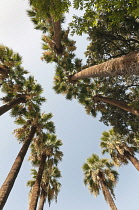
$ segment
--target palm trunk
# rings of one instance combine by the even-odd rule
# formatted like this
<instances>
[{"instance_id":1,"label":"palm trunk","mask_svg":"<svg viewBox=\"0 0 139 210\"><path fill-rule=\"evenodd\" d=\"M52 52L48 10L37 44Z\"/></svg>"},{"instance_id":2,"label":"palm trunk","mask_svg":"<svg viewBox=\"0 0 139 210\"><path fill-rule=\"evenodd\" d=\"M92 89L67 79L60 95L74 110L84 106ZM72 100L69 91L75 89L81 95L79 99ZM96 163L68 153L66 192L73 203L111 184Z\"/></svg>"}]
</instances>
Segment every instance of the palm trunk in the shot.
<instances>
[{"instance_id":1,"label":"palm trunk","mask_svg":"<svg viewBox=\"0 0 139 210\"><path fill-rule=\"evenodd\" d=\"M106 199L106 200L108 203L111 209L112 210L118 210L111 195L107 187L103 181L101 181L101 185L104 196Z\"/></svg>"},{"instance_id":2,"label":"palm trunk","mask_svg":"<svg viewBox=\"0 0 139 210\"><path fill-rule=\"evenodd\" d=\"M26 154L32 139L33 138L36 131L36 127L34 126L32 126L29 134L27 140L26 138L25 142L20 150L9 173L0 190L0 210L2 210L6 202L11 191L18 174L23 162L24 158Z\"/></svg>"},{"instance_id":3,"label":"palm trunk","mask_svg":"<svg viewBox=\"0 0 139 210\"><path fill-rule=\"evenodd\" d=\"M100 182L103 194L105 199L108 203L111 209L112 210L118 210L110 193L103 179L103 175L104 176L102 172L99 172L98 177L99 175L100 181Z\"/></svg>"},{"instance_id":4,"label":"palm trunk","mask_svg":"<svg viewBox=\"0 0 139 210\"><path fill-rule=\"evenodd\" d=\"M46 198L46 194L44 190L42 189L39 202L38 210L43 210L44 205Z\"/></svg>"},{"instance_id":5,"label":"palm trunk","mask_svg":"<svg viewBox=\"0 0 139 210\"><path fill-rule=\"evenodd\" d=\"M138 171L139 171L139 160L128 152L129 151L125 151L124 154L131 162Z\"/></svg>"},{"instance_id":6,"label":"palm trunk","mask_svg":"<svg viewBox=\"0 0 139 210\"><path fill-rule=\"evenodd\" d=\"M40 186L43 173L46 159L46 153L45 151L42 155L40 164L39 169L37 175L37 177L31 192L30 204L29 205L29 210L36 210L37 206L38 199L40 192Z\"/></svg>"},{"instance_id":7,"label":"palm trunk","mask_svg":"<svg viewBox=\"0 0 139 210\"><path fill-rule=\"evenodd\" d=\"M103 63L96 65L92 66L81 71L71 76L70 76L69 80L71 81L78 80L80 79L94 77L92 78L99 77L108 77L120 75L139 75L139 52L133 52L126 55L122 56L118 58L112 59Z\"/></svg>"},{"instance_id":8,"label":"palm trunk","mask_svg":"<svg viewBox=\"0 0 139 210\"><path fill-rule=\"evenodd\" d=\"M56 50L58 54L61 54L63 50L62 48L61 41L61 24L60 20L56 21L55 22L52 18L53 25L54 35L55 46L56 44L55 48L56 46Z\"/></svg>"},{"instance_id":9,"label":"palm trunk","mask_svg":"<svg viewBox=\"0 0 139 210\"><path fill-rule=\"evenodd\" d=\"M6 112L13 108L17 105L21 103L25 103L26 101L25 97L20 97L16 99L15 99L12 101L0 107L0 116Z\"/></svg>"},{"instance_id":10,"label":"palm trunk","mask_svg":"<svg viewBox=\"0 0 139 210\"><path fill-rule=\"evenodd\" d=\"M129 106L126 102L118 100L111 98L109 98L101 96L95 96L92 98L96 101L101 101L112 105L122 109L135 115L139 116L139 109L134 109L134 108L133 106Z\"/></svg>"}]
</instances>

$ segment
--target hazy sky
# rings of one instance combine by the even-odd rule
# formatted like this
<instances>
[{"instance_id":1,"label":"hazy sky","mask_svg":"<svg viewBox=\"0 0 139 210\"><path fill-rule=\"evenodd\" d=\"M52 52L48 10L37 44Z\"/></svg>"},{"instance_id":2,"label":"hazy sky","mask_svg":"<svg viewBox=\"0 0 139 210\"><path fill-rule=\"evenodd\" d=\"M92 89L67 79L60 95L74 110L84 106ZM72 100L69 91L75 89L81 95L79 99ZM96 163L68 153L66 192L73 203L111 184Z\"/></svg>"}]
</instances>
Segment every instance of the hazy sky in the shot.
<instances>
[{"instance_id":1,"label":"hazy sky","mask_svg":"<svg viewBox=\"0 0 139 210\"><path fill-rule=\"evenodd\" d=\"M58 203L52 202L50 209L46 202L44 209L57 210L108 210L109 208L104 199L102 194L96 198L89 193L88 189L84 186L81 168L86 159L93 153L101 155L99 145L101 134L104 130L110 129L99 122L99 117L96 118L86 115L84 108L75 100L71 101L67 101L64 96L55 94L52 88L53 84L54 66L43 62L40 59L42 53L41 46L41 33L33 29L33 25L26 13L28 6L28 0L0 0L0 43L9 47L20 54L23 58L23 67L27 69L36 78L38 82L42 84L44 91L43 95L47 98L47 103L44 104L42 110L47 113L52 112L54 116L53 118L56 128L56 133L59 139L63 141L62 151L64 152L63 162L59 165L62 172L62 177L61 181L62 185L61 191L58 197ZM138 202L139 198L139 172L130 164L117 170L120 174L119 181L115 190L116 200L115 202L119 210L138 210L139 206ZM0 149L0 184L2 184L7 175L18 152L21 146L17 141L12 133L16 127L13 123L14 120L6 112L1 118ZM28 158L28 154L25 159L13 189L3 210L27 210L28 202L28 195L29 189L26 185L26 182L31 179L30 172L31 165L27 160ZM85 49L86 41L85 37L79 37L77 42L78 50L78 56L83 57L83 52ZM67 21L70 21L71 15L68 15Z\"/></svg>"}]
</instances>

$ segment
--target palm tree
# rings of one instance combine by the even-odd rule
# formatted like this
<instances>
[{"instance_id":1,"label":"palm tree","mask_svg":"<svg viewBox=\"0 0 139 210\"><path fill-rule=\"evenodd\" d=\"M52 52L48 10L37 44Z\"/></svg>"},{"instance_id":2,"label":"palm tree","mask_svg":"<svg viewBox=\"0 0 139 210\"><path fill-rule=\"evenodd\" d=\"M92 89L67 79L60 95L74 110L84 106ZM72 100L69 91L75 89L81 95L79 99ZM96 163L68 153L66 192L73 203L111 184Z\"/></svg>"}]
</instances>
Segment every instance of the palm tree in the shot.
<instances>
[{"instance_id":1,"label":"palm tree","mask_svg":"<svg viewBox=\"0 0 139 210\"><path fill-rule=\"evenodd\" d=\"M49 5L47 1L45 1L41 2L37 0L30 0L30 5L32 9L32 10L27 11L29 16L35 25L35 28L38 29L42 30L44 34L46 31L50 31L48 32L49 36L51 33L51 39L48 40L51 41L51 45L56 54L61 54L63 51L63 49L61 37L62 33L61 28L61 24L63 21L63 14L68 8L69 4L66 4L60 1L54 2L54 1L49 2ZM61 11L64 10L64 12Z\"/></svg>"},{"instance_id":2,"label":"palm tree","mask_svg":"<svg viewBox=\"0 0 139 210\"><path fill-rule=\"evenodd\" d=\"M139 161L135 156L135 152L138 152L139 150L138 149L139 141L137 137L135 138L116 133L113 128L107 132L106 131L102 133L101 141L100 145L102 149L102 153L109 153L115 165L128 164L128 161L130 161L139 172Z\"/></svg>"},{"instance_id":3,"label":"palm tree","mask_svg":"<svg viewBox=\"0 0 139 210\"><path fill-rule=\"evenodd\" d=\"M56 166L52 166L49 161L46 161L44 170L41 182L40 189L39 202L38 206L38 210L43 210L44 204L46 202L46 198L47 199L50 206L52 200L55 199L55 201L57 201L57 197L60 190L60 188L61 184L56 180L59 179L61 176L61 174L59 170ZM32 169L33 180L28 181L27 185L31 187L30 194L31 196L32 187L34 186L38 172L34 169Z\"/></svg>"},{"instance_id":4,"label":"palm tree","mask_svg":"<svg viewBox=\"0 0 139 210\"><path fill-rule=\"evenodd\" d=\"M11 191L17 177L23 162L24 158L26 154L30 144L35 134L36 130L36 125L32 125L32 128L31 126L30 131L27 137L16 158L8 175L0 189L0 209L4 209L3 208L6 202Z\"/></svg>"},{"instance_id":5,"label":"palm tree","mask_svg":"<svg viewBox=\"0 0 139 210\"><path fill-rule=\"evenodd\" d=\"M93 96L93 100L97 101L101 101L112 105L122 109L135 115L139 116L139 109L135 109L133 105L128 105L128 103L124 101L119 100L112 98L106 97L99 95L95 95L97 96Z\"/></svg>"},{"instance_id":6,"label":"palm tree","mask_svg":"<svg viewBox=\"0 0 139 210\"><path fill-rule=\"evenodd\" d=\"M36 79L35 81L34 77L30 76L27 78L25 76L28 72L21 66L22 62L22 59L18 53L13 52L13 50L5 46L0 46L0 75L3 79L2 78L1 90L5 95L5 96L1 98L1 99L4 104L4 105L0 107L0 115L4 114L4 113L13 108L20 109L20 113L21 111L21 107L25 109L25 108L32 109L32 106L38 105L42 105L40 104L46 100L41 96L41 94L43 90L40 84L37 84ZM22 106L17 107L19 106L17 105L22 104Z\"/></svg>"},{"instance_id":7,"label":"palm tree","mask_svg":"<svg viewBox=\"0 0 139 210\"><path fill-rule=\"evenodd\" d=\"M42 178L45 164L46 160L46 152L45 149L42 153L41 157L40 158L40 163L36 178L36 179L32 188L31 196L30 205L29 209L31 210L32 209L36 209L39 195L40 191L40 185Z\"/></svg>"},{"instance_id":8,"label":"palm tree","mask_svg":"<svg viewBox=\"0 0 139 210\"><path fill-rule=\"evenodd\" d=\"M63 154L59 149L59 148L62 144L61 140L58 140L54 134L47 133L43 133L43 135L42 136L38 136L38 138L36 138L31 146L31 156L30 158L34 166L35 165L39 165L39 169L38 170L36 179L34 185L32 186L30 199L29 210L35 210L37 206L38 198L39 198L41 182L45 166L46 161L49 161L51 164L51 168L53 164L57 164L62 158Z\"/></svg>"},{"instance_id":9,"label":"palm tree","mask_svg":"<svg viewBox=\"0 0 139 210\"><path fill-rule=\"evenodd\" d=\"M34 135L38 135L37 136L42 133L43 129L47 129L50 132L54 132L55 127L54 126L52 121L50 121L52 114L41 114L38 112L38 108L37 110L35 110L36 106L34 109L25 116L19 116L16 120L15 122L21 125L21 124L24 125L20 128L15 130L15 135L20 142L23 142L23 145L18 154L10 171L2 186L0 190L0 208L1 210L4 206L6 202L11 191L15 181L23 162L25 156L27 152L30 145L31 141L35 138Z\"/></svg>"},{"instance_id":10,"label":"palm tree","mask_svg":"<svg viewBox=\"0 0 139 210\"><path fill-rule=\"evenodd\" d=\"M59 179L61 176L61 174L58 168L54 166L49 169L44 171L43 178L41 185L40 199L39 201L38 210L43 210L44 203L45 203L47 198L49 205L50 206L52 200L55 200L57 203L57 197L60 190L61 184L56 180Z\"/></svg>"},{"instance_id":11,"label":"palm tree","mask_svg":"<svg viewBox=\"0 0 139 210\"><path fill-rule=\"evenodd\" d=\"M117 210L117 208L113 200L115 197L113 190L116 184L118 179L118 172L112 169L113 165L108 159L100 159L98 155L94 154L92 154L92 156L87 159L86 164L85 162L82 168L84 173L84 181L85 185L88 185L88 187L91 193L93 193L96 197L99 193L101 188L103 194L106 201L109 205L112 210Z\"/></svg>"},{"instance_id":12,"label":"palm tree","mask_svg":"<svg viewBox=\"0 0 139 210\"><path fill-rule=\"evenodd\" d=\"M135 51L117 58L112 59L100 64L92 66L81 71L75 74L70 76L69 79L71 82L75 80L83 79L84 78L88 78L93 77L91 78L100 77L109 77L121 75L139 75L139 52L137 51Z\"/></svg>"}]
</instances>

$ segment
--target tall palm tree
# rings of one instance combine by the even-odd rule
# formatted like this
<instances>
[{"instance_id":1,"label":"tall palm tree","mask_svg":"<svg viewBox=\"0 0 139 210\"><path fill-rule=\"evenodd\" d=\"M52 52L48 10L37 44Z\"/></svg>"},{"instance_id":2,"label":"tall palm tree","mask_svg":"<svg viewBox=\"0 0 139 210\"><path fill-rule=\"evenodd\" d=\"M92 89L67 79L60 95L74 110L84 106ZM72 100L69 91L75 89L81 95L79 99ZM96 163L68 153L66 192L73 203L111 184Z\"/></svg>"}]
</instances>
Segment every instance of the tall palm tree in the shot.
<instances>
[{"instance_id":1,"label":"tall palm tree","mask_svg":"<svg viewBox=\"0 0 139 210\"><path fill-rule=\"evenodd\" d=\"M84 181L85 185L88 185L88 187L91 193L93 193L96 197L99 193L101 188L103 194L106 201L109 205L112 210L117 210L117 208L114 202L113 198L115 198L114 192L113 189L114 188L116 184L118 179L118 172L112 169L113 165L108 159L100 159L98 155L94 154L92 154L92 156L87 159L86 164L85 162L82 168L84 173Z\"/></svg>"},{"instance_id":2,"label":"tall palm tree","mask_svg":"<svg viewBox=\"0 0 139 210\"><path fill-rule=\"evenodd\" d=\"M36 125L32 125L32 128L31 126L30 131L27 137L24 142L24 143L19 152L15 160L7 177L2 185L0 189L0 209L4 209L3 208L6 202L11 191L17 177L23 162L24 158L26 154L30 144L35 134L36 130Z\"/></svg>"},{"instance_id":3,"label":"tall palm tree","mask_svg":"<svg viewBox=\"0 0 139 210\"><path fill-rule=\"evenodd\" d=\"M137 137L135 138L128 136L122 135L115 132L114 129L112 129L107 132L106 131L102 133L101 141L100 145L102 149L102 153L109 153L115 165L128 164L129 161L133 164L135 168L139 171L139 160L135 157L135 153L138 152L139 152L139 140Z\"/></svg>"},{"instance_id":4,"label":"tall palm tree","mask_svg":"<svg viewBox=\"0 0 139 210\"><path fill-rule=\"evenodd\" d=\"M35 210L37 206L38 198L39 198L41 182L44 170L45 170L45 165L46 161L49 161L51 164L51 168L53 164L57 164L62 158L63 154L60 150L60 148L59 148L62 144L61 140L57 139L55 135L53 134L47 133L43 133L43 135L38 137L32 144L31 147L31 154L30 158L34 166L35 165L39 165L39 169L38 170L36 179L34 184L32 187L30 199L29 210Z\"/></svg>"},{"instance_id":5,"label":"tall palm tree","mask_svg":"<svg viewBox=\"0 0 139 210\"><path fill-rule=\"evenodd\" d=\"M56 166L51 166L53 165L49 164L49 161L46 161L46 162L42 178L41 182L40 191L38 207L38 210L43 210L44 204L46 201L47 200L50 206L52 200L55 199L53 200L57 201L57 197L60 190L60 188L61 184L58 181L58 180L61 176L61 174L59 170ZM28 181L27 185L31 187L30 194L31 196L32 187L34 186L38 172L34 169L32 171L33 179L29 181Z\"/></svg>"},{"instance_id":6,"label":"tall palm tree","mask_svg":"<svg viewBox=\"0 0 139 210\"><path fill-rule=\"evenodd\" d=\"M135 51L117 58L112 59L100 64L92 66L81 71L71 76L70 77L69 79L71 82L75 80L79 80L80 79L94 77L92 78L99 77L109 77L121 75L139 75L139 52L137 51Z\"/></svg>"},{"instance_id":7,"label":"tall palm tree","mask_svg":"<svg viewBox=\"0 0 139 210\"><path fill-rule=\"evenodd\" d=\"M47 129L50 132L54 132L54 128L55 129L52 121L50 121L52 114L40 114L37 109L35 113L35 108L31 113L30 111L26 117L22 116L19 116L16 121L16 123L24 125L20 128L15 130L15 135L20 142L23 142L23 146L21 147L20 151L17 156L9 173L2 186L0 190L0 208L1 210L4 206L6 202L14 184L18 174L23 162L25 156L27 152L31 142L35 137L42 133L43 129Z\"/></svg>"},{"instance_id":8,"label":"tall palm tree","mask_svg":"<svg viewBox=\"0 0 139 210\"><path fill-rule=\"evenodd\" d=\"M60 190L61 185L58 181L58 180L61 176L61 174L58 168L54 166L55 167L50 168L50 171L49 169L44 171L43 177L41 185L40 199L39 201L38 210L43 210L44 204L46 201L47 200L49 204L50 207L50 205L52 200L55 200L57 203L57 197Z\"/></svg>"}]
</instances>

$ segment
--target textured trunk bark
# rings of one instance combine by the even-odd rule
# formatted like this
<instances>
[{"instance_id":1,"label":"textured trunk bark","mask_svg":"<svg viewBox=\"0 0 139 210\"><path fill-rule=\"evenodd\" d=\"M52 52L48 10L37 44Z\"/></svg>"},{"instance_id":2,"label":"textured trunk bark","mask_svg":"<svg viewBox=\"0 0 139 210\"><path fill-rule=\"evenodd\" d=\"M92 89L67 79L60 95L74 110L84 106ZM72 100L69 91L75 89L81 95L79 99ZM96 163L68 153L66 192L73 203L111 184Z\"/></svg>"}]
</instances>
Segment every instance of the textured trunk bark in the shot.
<instances>
[{"instance_id":1,"label":"textured trunk bark","mask_svg":"<svg viewBox=\"0 0 139 210\"><path fill-rule=\"evenodd\" d=\"M28 137L25 141L25 142L22 147L16 158L12 167L9 173L0 190L0 210L2 210L4 206L11 191L17 176L22 165L23 161L28 149L32 139L33 138L36 131L36 127L32 126L31 129L30 133L29 133Z\"/></svg>"},{"instance_id":2,"label":"textured trunk bark","mask_svg":"<svg viewBox=\"0 0 139 210\"><path fill-rule=\"evenodd\" d=\"M100 181L102 189L104 196L106 199L106 200L108 203L111 209L112 210L118 210L111 195L107 187L103 181Z\"/></svg>"},{"instance_id":3,"label":"textured trunk bark","mask_svg":"<svg viewBox=\"0 0 139 210\"><path fill-rule=\"evenodd\" d=\"M26 102L26 98L24 97L20 97L16 99L15 99L12 101L0 107L0 116L6 112L13 108L17 105L21 103L25 103Z\"/></svg>"},{"instance_id":4,"label":"textured trunk bark","mask_svg":"<svg viewBox=\"0 0 139 210\"><path fill-rule=\"evenodd\" d=\"M101 101L112 105L122 109L135 115L139 116L139 109L134 109L133 106L129 106L126 102L114 99L101 96L95 96L92 98L96 101Z\"/></svg>"},{"instance_id":5,"label":"textured trunk bark","mask_svg":"<svg viewBox=\"0 0 139 210\"><path fill-rule=\"evenodd\" d=\"M72 76L70 76L70 81L78 80L80 79L94 77L92 78L99 77L108 77L120 75L139 75L139 52L133 52L126 55L122 56L118 58L112 59L103 63L96 65L92 66L81 71Z\"/></svg>"},{"instance_id":6,"label":"textured trunk bark","mask_svg":"<svg viewBox=\"0 0 139 210\"><path fill-rule=\"evenodd\" d=\"M29 210L36 210L37 206L38 199L40 192L40 186L43 173L46 159L46 153L43 153L41 158L41 162L39 167L36 180L32 189L30 201L29 206Z\"/></svg>"},{"instance_id":7,"label":"textured trunk bark","mask_svg":"<svg viewBox=\"0 0 139 210\"><path fill-rule=\"evenodd\" d=\"M38 210L43 210L44 205L46 198L45 191L42 189L39 202Z\"/></svg>"},{"instance_id":8,"label":"textured trunk bark","mask_svg":"<svg viewBox=\"0 0 139 210\"><path fill-rule=\"evenodd\" d=\"M108 203L111 209L112 210L118 210L111 195L109 190L104 181L104 175L100 170L98 174L100 183L104 197L105 199Z\"/></svg>"},{"instance_id":9,"label":"textured trunk bark","mask_svg":"<svg viewBox=\"0 0 139 210\"><path fill-rule=\"evenodd\" d=\"M61 54L63 50L61 42L61 24L60 20L56 21L56 22L52 19L54 34L54 38L56 50L58 54Z\"/></svg>"},{"instance_id":10,"label":"textured trunk bark","mask_svg":"<svg viewBox=\"0 0 139 210\"><path fill-rule=\"evenodd\" d=\"M128 159L128 160L132 161L131 162L138 171L139 171L139 160L128 152L129 151L125 151L124 154Z\"/></svg>"}]
</instances>

